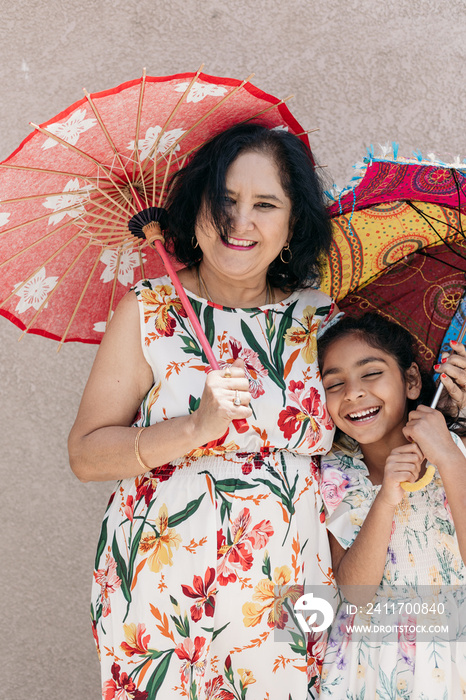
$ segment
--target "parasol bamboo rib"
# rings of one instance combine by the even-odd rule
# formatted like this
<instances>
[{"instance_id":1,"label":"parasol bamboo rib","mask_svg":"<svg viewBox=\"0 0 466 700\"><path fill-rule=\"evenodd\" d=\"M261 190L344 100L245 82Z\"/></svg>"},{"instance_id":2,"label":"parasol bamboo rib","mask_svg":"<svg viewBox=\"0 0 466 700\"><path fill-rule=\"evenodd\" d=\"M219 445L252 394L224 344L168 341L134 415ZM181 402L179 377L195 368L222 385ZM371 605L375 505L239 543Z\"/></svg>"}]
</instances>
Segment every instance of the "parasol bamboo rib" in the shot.
<instances>
[{"instance_id":1,"label":"parasol bamboo rib","mask_svg":"<svg viewBox=\"0 0 466 700\"><path fill-rule=\"evenodd\" d=\"M116 289L116 285L118 280L118 276L121 256L122 250L119 248L118 252L112 288L112 290L107 318L107 326L111 319L111 314L112 314L114 298Z\"/></svg>"},{"instance_id":2,"label":"parasol bamboo rib","mask_svg":"<svg viewBox=\"0 0 466 700\"><path fill-rule=\"evenodd\" d=\"M91 191L88 189L82 189L78 190L73 190L65 193L64 191L52 192L48 192L39 194L27 195L20 197L5 199L0 200L0 204L6 204L32 200L41 198L48 197L60 196L64 194L70 194L74 196L84 195L88 195Z\"/></svg>"},{"instance_id":3,"label":"parasol bamboo rib","mask_svg":"<svg viewBox=\"0 0 466 700\"><path fill-rule=\"evenodd\" d=\"M50 262L69 245L78 238L82 237L82 231L81 229L69 239L37 268L34 271L30 276L19 285L15 289L9 296L0 303L0 308L15 295L26 284L46 265ZM0 268L7 264L24 253L40 243L44 240L56 234L57 231L71 225L76 225L75 219L70 221L66 222L60 226L26 247L22 249L8 259L0 263ZM100 245L103 243L90 240L86 245L86 247L94 243ZM115 244L111 247L117 247Z\"/></svg>"},{"instance_id":4,"label":"parasol bamboo rib","mask_svg":"<svg viewBox=\"0 0 466 700\"><path fill-rule=\"evenodd\" d=\"M122 208L117 200L108 193L112 191L111 189L105 190L101 188L96 184L100 179L104 179L106 178L92 177L83 174L73 173L67 173L63 171L57 171L45 169L27 167L23 166L9 165L4 163L0 163L0 169L1 167L34 172L39 172L47 174L56 174L74 177L90 182L94 187L93 191L97 191L112 203L121 208ZM122 194L122 197L126 202L130 203L127 197ZM119 191L115 186L114 181L110 179L111 184ZM48 193L44 193L44 197L48 197ZM59 193L63 195L63 192Z\"/></svg>"},{"instance_id":5,"label":"parasol bamboo rib","mask_svg":"<svg viewBox=\"0 0 466 700\"><path fill-rule=\"evenodd\" d=\"M38 317L60 286L65 278L78 262L79 260L86 251L91 244L87 243L78 254L71 264L67 269L60 277L57 282L55 286L49 293L21 335L19 341L27 333L34 323Z\"/></svg>"},{"instance_id":6,"label":"parasol bamboo rib","mask_svg":"<svg viewBox=\"0 0 466 700\"><path fill-rule=\"evenodd\" d=\"M105 180L104 176L91 177L91 176L79 173L50 169L12 164L5 162L0 163L0 168L19 170L30 172L36 172L44 174L61 175L69 177L79 178L92 183L95 181ZM110 177L109 180L113 183Z\"/></svg>"},{"instance_id":7,"label":"parasol bamboo rib","mask_svg":"<svg viewBox=\"0 0 466 700\"><path fill-rule=\"evenodd\" d=\"M144 264L142 253L142 247L140 244L138 247L138 253L140 266L141 274L141 279L144 279L145 277Z\"/></svg>"},{"instance_id":8,"label":"parasol bamboo rib","mask_svg":"<svg viewBox=\"0 0 466 700\"><path fill-rule=\"evenodd\" d=\"M52 139L67 149L75 153L79 156L101 169L114 185L117 186L117 183L111 169L86 152L78 148L72 144L53 133L30 121L30 124L35 130ZM118 184L123 186L126 184L123 179Z\"/></svg>"},{"instance_id":9,"label":"parasol bamboo rib","mask_svg":"<svg viewBox=\"0 0 466 700\"><path fill-rule=\"evenodd\" d=\"M99 168L103 170L114 186L117 191L129 202L131 202L122 191L118 185L126 186L126 182L122 181L118 182L112 175L110 170L102 163L93 158L92 156L64 140L52 133L31 122L31 126L32 126L41 133L52 138L69 150L72 151L87 161L91 162ZM137 213L136 209L134 213Z\"/></svg>"},{"instance_id":10,"label":"parasol bamboo rib","mask_svg":"<svg viewBox=\"0 0 466 700\"><path fill-rule=\"evenodd\" d=\"M171 148L175 148L179 143L183 139L202 123L206 119L218 109L224 102L235 94L247 83L254 74L252 74L239 85L226 95L200 118L172 144ZM143 171L142 175L144 176L145 164L149 156L148 156L143 163ZM183 94L180 100L177 104L180 104L185 94ZM163 161L163 156L159 159ZM197 150L198 146L193 150Z\"/></svg>"},{"instance_id":11,"label":"parasol bamboo rib","mask_svg":"<svg viewBox=\"0 0 466 700\"><path fill-rule=\"evenodd\" d=\"M35 269L28 277L28 278L15 287L15 288L5 299L0 302L0 308L2 308L13 296L17 295L19 290L21 289L44 267L67 247L79 237L79 234L77 234L69 239L58 249L50 256L37 267ZM90 242L86 243L86 247L90 245Z\"/></svg>"},{"instance_id":12,"label":"parasol bamboo rib","mask_svg":"<svg viewBox=\"0 0 466 700\"><path fill-rule=\"evenodd\" d=\"M157 165L158 164L156 156L157 148L163 133L167 133L167 128L170 123L179 110L192 87L198 78L203 66L203 63L193 78L192 78L184 92L173 109L157 138L155 143L142 165L141 170L141 174L143 181L146 168L146 163L149 163L149 160L152 154L154 154L152 172L153 179L152 200L152 207L155 203L155 196L156 194L155 189ZM162 155L165 156L166 152Z\"/></svg>"},{"instance_id":13,"label":"parasol bamboo rib","mask_svg":"<svg viewBox=\"0 0 466 700\"><path fill-rule=\"evenodd\" d=\"M158 204L157 206L160 207L162 202L164 192L168 178L171 162L174 151L174 149L172 148L168 159L167 166L165 170L165 175L159 195Z\"/></svg>"},{"instance_id":14,"label":"parasol bamboo rib","mask_svg":"<svg viewBox=\"0 0 466 700\"><path fill-rule=\"evenodd\" d=\"M141 81L140 94L138 104L138 109L136 117L136 127L134 143L133 156L132 180L135 182L137 169L141 173L141 164L138 145L139 143L140 123L141 119L143 102L144 98L146 81L146 70L144 67ZM149 201L145 179L143 177L142 179L143 199L147 208L149 205Z\"/></svg>"},{"instance_id":15,"label":"parasol bamboo rib","mask_svg":"<svg viewBox=\"0 0 466 700\"><path fill-rule=\"evenodd\" d=\"M135 181L136 173L136 167L141 168L138 145L139 141L140 125L146 82L146 68L143 68L143 74L141 80L137 114L136 117L136 126L134 142L133 159L132 180ZM147 203L146 192L144 198Z\"/></svg>"},{"instance_id":16,"label":"parasol bamboo rib","mask_svg":"<svg viewBox=\"0 0 466 700\"><path fill-rule=\"evenodd\" d=\"M22 228L25 228L31 224L36 223L52 216L53 212L48 212L41 216L16 225L5 230L0 232L0 237L6 234ZM59 213L76 210L77 206L81 206L81 203L76 203L69 206L59 210L53 213ZM75 219L75 217L65 224L69 225L73 223Z\"/></svg>"},{"instance_id":17,"label":"parasol bamboo rib","mask_svg":"<svg viewBox=\"0 0 466 700\"><path fill-rule=\"evenodd\" d=\"M115 208L111 208L103 204L97 195L89 200L94 203L97 203L100 208L108 213L113 214L115 213ZM118 199L111 198L111 202L115 204L123 213L126 216L128 213L127 208L125 208L125 204L128 205L127 199L123 199L123 202L119 202ZM110 199L101 192L97 190L104 200ZM127 226L121 223L121 228L127 231Z\"/></svg>"},{"instance_id":18,"label":"parasol bamboo rib","mask_svg":"<svg viewBox=\"0 0 466 700\"><path fill-rule=\"evenodd\" d=\"M1 262L0 264L0 268L17 257L21 255L32 248L48 238L54 236L59 231L70 226L78 226L76 218L72 218L35 241L29 244L20 250L8 259ZM128 241L127 230L124 229L124 234L115 234L115 237ZM81 227L73 238L73 239L78 236L83 236L83 228ZM8 231L0 232L0 236L7 233L14 229L9 229ZM25 223L20 226L26 226L26 223ZM89 231L89 236L93 236L92 235Z\"/></svg>"},{"instance_id":19,"label":"parasol bamboo rib","mask_svg":"<svg viewBox=\"0 0 466 700\"><path fill-rule=\"evenodd\" d=\"M189 83L183 94L181 96L168 118L165 122L155 142L143 162L141 163L139 159L139 149L138 152L138 157L141 181L144 183L147 178L148 172L149 170L147 166L150 162L151 156L154 155L152 169L152 189L151 206L155 206L156 192L156 178L158 161L156 155L158 145L163 134L167 132L167 128L173 118L178 111L185 97L197 79L202 69L203 65L203 63Z\"/></svg>"},{"instance_id":20,"label":"parasol bamboo rib","mask_svg":"<svg viewBox=\"0 0 466 700\"><path fill-rule=\"evenodd\" d=\"M120 154L115 145L104 123L102 118L95 105L90 94L85 90L84 91L86 97L106 139L108 143L113 151L124 174L126 178L128 186L133 195L134 189L133 184L131 180L121 159Z\"/></svg>"},{"instance_id":21,"label":"parasol bamboo rib","mask_svg":"<svg viewBox=\"0 0 466 700\"><path fill-rule=\"evenodd\" d=\"M101 253L97 256L85 283L66 328L60 340L57 351L58 353L65 341L75 317L80 307L90 283L93 276L101 259L102 254L106 249L105 242L104 244Z\"/></svg>"},{"instance_id":22,"label":"parasol bamboo rib","mask_svg":"<svg viewBox=\"0 0 466 700\"><path fill-rule=\"evenodd\" d=\"M178 111L184 99L201 72L203 65L201 66L190 82L188 86L180 97L169 116L165 121L163 126L155 141L146 157L142 162L140 168L140 176L144 179L146 168L154 154L154 162L155 160L156 150L163 134L165 134L172 120ZM136 143L134 147L138 147Z\"/></svg>"},{"instance_id":23,"label":"parasol bamboo rib","mask_svg":"<svg viewBox=\"0 0 466 700\"><path fill-rule=\"evenodd\" d=\"M7 259L0 262L0 269L4 266L11 262L33 248L40 243L51 237L55 236L58 231L68 226L74 222L66 222L58 228L51 231L35 241L31 243L27 246L21 249ZM73 240L78 237L79 237L80 233L78 232L73 238ZM3 302L0 305L1 306Z\"/></svg>"},{"instance_id":24,"label":"parasol bamboo rib","mask_svg":"<svg viewBox=\"0 0 466 700\"><path fill-rule=\"evenodd\" d=\"M216 110L224 101L233 96L240 88L244 86L254 74L251 74L243 83L235 88L223 98L220 102L215 105L201 118L181 136L174 143L170 148L174 148L182 140L206 118L216 111ZM292 94L286 98L281 100L275 104L273 104L268 107L237 123L242 124L250 121L276 108L292 97ZM184 154L181 158L186 158L199 148L199 146L194 146L193 148L186 152ZM175 159L173 163L175 165L177 164L179 159Z\"/></svg>"}]
</instances>

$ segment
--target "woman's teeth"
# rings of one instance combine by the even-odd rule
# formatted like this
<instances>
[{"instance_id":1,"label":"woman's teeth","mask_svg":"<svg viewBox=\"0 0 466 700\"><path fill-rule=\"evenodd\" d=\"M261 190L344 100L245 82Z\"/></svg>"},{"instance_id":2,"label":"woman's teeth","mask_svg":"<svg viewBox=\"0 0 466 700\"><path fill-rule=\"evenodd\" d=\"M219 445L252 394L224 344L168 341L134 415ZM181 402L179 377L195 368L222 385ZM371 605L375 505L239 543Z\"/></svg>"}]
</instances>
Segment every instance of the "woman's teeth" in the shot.
<instances>
[{"instance_id":1,"label":"woman's teeth","mask_svg":"<svg viewBox=\"0 0 466 700\"><path fill-rule=\"evenodd\" d=\"M228 244L241 247L249 247L253 246L257 242L248 240L232 238L228 238Z\"/></svg>"},{"instance_id":2,"label":"woman's teeth","mask_svg":"<svg viewBox=\"0 0 466 700\"><path fill-rule=\"evenodd\" d=\"M361 411L348 414L347 415L348 418L353 421L357 421L365 419L371 417L379 412L380 407L374 407L369 409Z\"/></svg>"}]
</instances>

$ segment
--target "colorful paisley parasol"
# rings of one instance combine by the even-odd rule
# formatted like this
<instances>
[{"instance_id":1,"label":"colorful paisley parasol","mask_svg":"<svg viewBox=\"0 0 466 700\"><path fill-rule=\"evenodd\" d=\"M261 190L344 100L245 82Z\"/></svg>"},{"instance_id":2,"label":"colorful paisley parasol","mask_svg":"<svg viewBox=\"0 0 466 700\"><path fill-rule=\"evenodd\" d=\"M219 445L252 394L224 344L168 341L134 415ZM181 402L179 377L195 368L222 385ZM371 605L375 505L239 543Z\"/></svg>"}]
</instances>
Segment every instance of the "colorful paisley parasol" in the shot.
<instances>
[{"instance_id":1,"label":"colorful paisley parasol","mask_svg":"<svg viewBox=\"0 0 466 700\"><path fill-rule=\"evenodd\" d=\"M448 165L422 161L373 158L367 160L363 176L355 187L342 192L339 198L330 207L334 230L334 239L323 277L322 288L337 300L341 309L354 316L374 309L405 327L415 336L423 366L430 372L438 356L443 339L465 290L466 280L466 165Z\"/></svg>"}]
</instances>

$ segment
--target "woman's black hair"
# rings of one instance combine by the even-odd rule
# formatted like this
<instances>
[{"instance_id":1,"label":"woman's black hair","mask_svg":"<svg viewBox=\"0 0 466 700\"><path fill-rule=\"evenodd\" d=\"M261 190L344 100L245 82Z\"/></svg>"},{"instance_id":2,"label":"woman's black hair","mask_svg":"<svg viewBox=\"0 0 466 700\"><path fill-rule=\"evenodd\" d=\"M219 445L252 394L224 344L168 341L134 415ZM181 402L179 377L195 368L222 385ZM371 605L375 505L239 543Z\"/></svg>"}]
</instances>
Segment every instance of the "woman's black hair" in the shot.
<instances>
[{"instance_id":1,"label":"woman's black hair","mask_svg":"<svg viewBox=\"0 0 466 700\"><path fill-rule=\"evenodd\" d=\"M366 313L358 318L346 316L328 329L320 338L318 344L318 357L321 370L325 357L326 351L334 341L348 337L348 343L352 342L350 336L358 336L370 346L388 353L395 359L403 375L413 362L418 365L422 383L419 397L415 400L408 399L407 405L408 411L414 410L419 404L430 405L435 393L435 385L432 377L426 371L422 370L417 356L415 339L406 329L376 313ZM449 428L460 435L466 435L466 422L457 415L453 416L448 413L451 407L445 405L440 409L443 414Z\"/></svg>"},{"instance_id":2,"label":"woman's black hair","mask_svg":"<svg viewBox=\"0 0 466 700\"><path fill-rule=\"evenodd\" d=\"M164 233L169 248L180 262L190 267L199 263L202 258L202 252L199 247L195 247L195 227L201 206L205 202L212 221L222 239L226 240L231 229L230 219L226 206L226 175L229 167L240 154L252 151L271 155L277 164L282 186L291 203L289 252L283 253L285 263L278 256L269 267L267 276L271 285L288 291L318 284L320 265L325 254L329 249L332 235L330 222L324 202L322 187L315 171L315 164L310 150L297 136L280 129L271 129L258 123L246 123L231 128L219 134L202 146L183 169L176 173L170 184L166 207L168 215L168 230Z\"/></svg>"}]
</instances>

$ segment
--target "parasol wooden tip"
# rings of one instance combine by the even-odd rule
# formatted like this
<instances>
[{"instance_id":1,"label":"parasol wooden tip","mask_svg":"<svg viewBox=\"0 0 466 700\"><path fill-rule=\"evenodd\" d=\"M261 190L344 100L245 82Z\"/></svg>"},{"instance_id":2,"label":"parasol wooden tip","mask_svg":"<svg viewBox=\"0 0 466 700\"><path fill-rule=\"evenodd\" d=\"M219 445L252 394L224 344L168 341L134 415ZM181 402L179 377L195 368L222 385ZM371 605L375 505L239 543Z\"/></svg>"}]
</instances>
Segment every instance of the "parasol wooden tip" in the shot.
<instances>
[{"instance_id":1,"label":"parasol wooden tip","mask_svg":"<svg viewBox=\"0 0 466 700\"><path fill-rule=\"evenodd\" d=\"M148 243L152 245L156 240L160 240L164 245L165 239L162 232L160 223L152 221L141 228L145 236Z\"/></svg>"}]
</instances>

